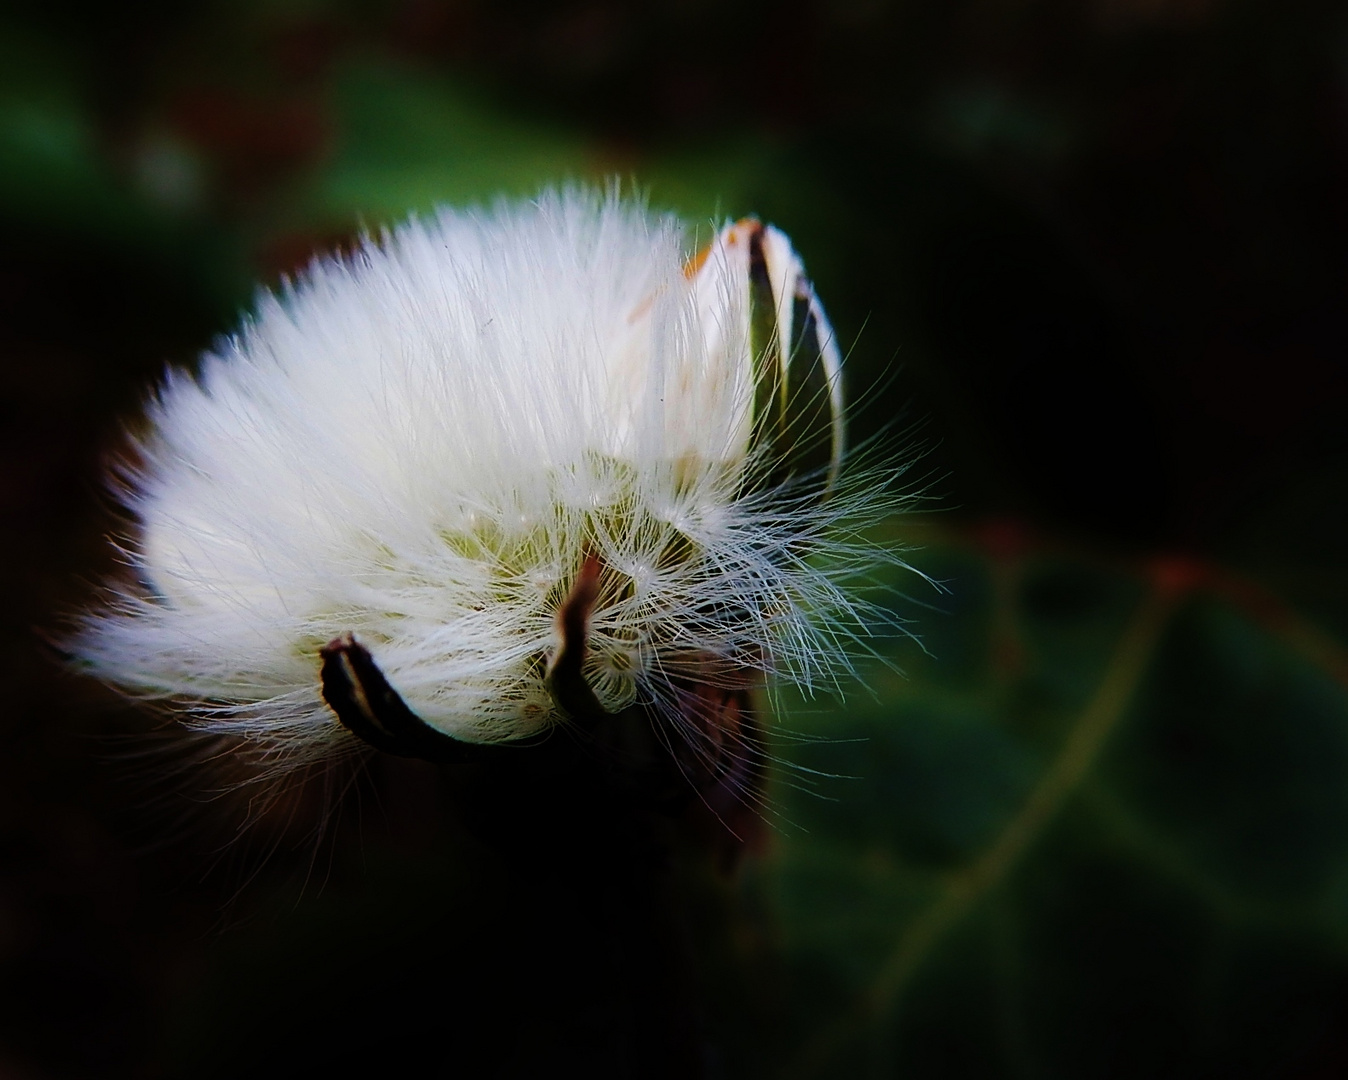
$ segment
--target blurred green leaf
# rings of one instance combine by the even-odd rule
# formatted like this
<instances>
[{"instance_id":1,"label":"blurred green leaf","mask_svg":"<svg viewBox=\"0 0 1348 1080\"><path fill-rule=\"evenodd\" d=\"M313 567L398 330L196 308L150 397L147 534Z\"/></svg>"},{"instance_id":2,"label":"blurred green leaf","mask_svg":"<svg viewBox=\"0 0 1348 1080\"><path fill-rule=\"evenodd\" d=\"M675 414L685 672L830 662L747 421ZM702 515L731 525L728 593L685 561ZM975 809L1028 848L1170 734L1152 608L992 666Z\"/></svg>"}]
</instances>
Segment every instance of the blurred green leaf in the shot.
<instances>
[{"instance_id":1,"label":"blurred green leaf","mask_svg":"<svg viewBox=\"0 0 1348 1080\"><path fill-rule=\"evenodd\" d=\"M808 207L819 197L784 159L783 148L757 132L659 146L639 159L628 159L574 127L526 119L495 104L481 92L436 73L364 59L348 61L337 77L332 107L336 131L335 150L294 203L295 218L343 227L359 216L373 223L394 223L412 212L426 212L439 205L466 206L513 196L531 196L550 184L617 182L649 195L655 208L675 210L694 227L752 213L769 214L795 194Z\"/></svg>"},{"instance_id":2,"label":"blurred green leaf","mask_svg":"<svg viewBox=\"0 0 1348 1080\"><path fill-rule=\"evenodd\" d=\"M493 106L449 79L412 68L385 66L369 61L353 61L341 72L336 84L334 110L338 131L336 152L315 182L309 214L346 225L357 214L378 222L396 222L412 211L425 212L440 204L463 206L509 196L531 195L544 183L596 179L602 173L592 148L574 132L535 124Z\"/></svg>"},{"instance_id":3,"label":"blurred green leaf","mask_svg":"<svg viewBox=\"0 0 1348 1080\"><path fill-rule=\"evenodd\" d=\"M44 225L92 231L104 238L125 242L134 236L127 219L139 216L133 200L119 188L97 142L91 115L81 98L74 61L47 41L6 28L0 35L0 156L0 210L6 216Z\"/></svg>"},{"instance_id":4,"label":"blurred green leaf","mask_svg":"<svg viewBox=\"0 0 1348 1080\"><path fill-rule=\"evenodd\" d=\"M802 713L795 722L816 738L789 755L799 765L857 781L829 781L826 800L781 784L782 815L791 822L756 883L766 892L791 975L790 1040L781 1047L781 1076L1143 1076L1268 1075L1322 1049L1336 1027L1348 941L1348 694L1330 663L1337 645L1310 649L1293 623L1242 602L1250 593L1203 567L1162 567L1153 575L1067 552L999 551L957 536L929 544L922 566L946 582L957 619L928 618L938 659L918 658L905 682L884 671L872 679L877 696L833 715Z\"/></svg>"}]
</instances>

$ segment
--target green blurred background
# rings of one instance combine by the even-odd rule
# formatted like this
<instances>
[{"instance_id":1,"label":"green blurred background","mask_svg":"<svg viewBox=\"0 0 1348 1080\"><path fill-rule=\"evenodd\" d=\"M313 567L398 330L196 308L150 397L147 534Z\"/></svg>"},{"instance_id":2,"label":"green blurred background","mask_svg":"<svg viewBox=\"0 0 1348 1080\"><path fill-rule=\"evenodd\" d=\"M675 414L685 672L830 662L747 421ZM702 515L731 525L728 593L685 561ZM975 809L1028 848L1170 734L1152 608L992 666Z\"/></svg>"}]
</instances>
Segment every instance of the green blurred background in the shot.
<instances>
[{"instance_id":1,"label":"green blurred background","mask_svg":"<svg viewBox=\"0 0 1348 1080\"><path fill-rule=\"evenodd\" d=\"M467 1076L539 1072L540 1061L622 1076L623 986L587 948L603 919L562 887L524 897L463 825L459 793L432 769L378 760L317 847L312 806L297 800L290 835L264 827L229 846L240 808L167 781L139 717L101 689L63 676L40 644L116 565L104 535L120 525L100 490L104 462L165 364L187 364L248 305L254 286L409 210L531 193L547 182L624 178L694 223L755 212L792 235L845 342L859 437L887 428L923 452L909 473L932 499L881 533L944 587L896 577L892 602L923 640L880 643L904 676L876 662L847 702L784 702L769 839L729 878L684 858L678 883L711 1077L1334 1077L1348 1074L1348 364L1348 13L1327 0L855 0L767 3L325 2L77 5L64 0L10 0L0 17L0 470L12 580L5 609L0 757L0 1077L225 1076L404 1070L410 1046Z\"/></svg>"}]
</instances>

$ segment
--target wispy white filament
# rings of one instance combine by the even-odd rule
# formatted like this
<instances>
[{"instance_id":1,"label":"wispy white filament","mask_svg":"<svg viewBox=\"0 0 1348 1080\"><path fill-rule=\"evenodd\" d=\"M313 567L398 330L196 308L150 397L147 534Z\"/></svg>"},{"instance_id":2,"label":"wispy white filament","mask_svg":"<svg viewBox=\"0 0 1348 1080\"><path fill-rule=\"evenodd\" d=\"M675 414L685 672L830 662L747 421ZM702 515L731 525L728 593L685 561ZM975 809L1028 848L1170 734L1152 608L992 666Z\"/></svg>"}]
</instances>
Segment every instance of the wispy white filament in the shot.
<instances>
[{"instance_id":1,"label":"wispy white filament","mask_svg":"<svg viewBox=\"0 0 1348 1080\"><path fill-rule=\"evenodd\" d=\"M572 191L479 213L444 212L365 243L353 257L323 259L279 295L265 295L242 332L203 359L198 375L171 372L149 408L149 429L121 480L120 494L140 525L125 545L132 575L86 623L74 650L95 673L135 694L180 702L199 730L248 738L272 761L302 764L339 751L353 740L321 696L319 651L340 634L354 634L413 712L434 728L469 742L516 740L566 719L544 680L558 643L557 611L587 556L604 567L586 649L586 680L611 712L637 701L670 713L676 680L727 681L752 671L813 687L842 675L870 614L844 582L883 555L835 535L838 521L867 502L872 514L890 509L894 500L818 469L788 478L753 434L757 373L743 226L727 227L695 263L682 226L614 196ZM780 232L763 232L776 277L800 267ZM842 403L834 363L826 392L834 414Z\"/></svg>"}]
</instances>

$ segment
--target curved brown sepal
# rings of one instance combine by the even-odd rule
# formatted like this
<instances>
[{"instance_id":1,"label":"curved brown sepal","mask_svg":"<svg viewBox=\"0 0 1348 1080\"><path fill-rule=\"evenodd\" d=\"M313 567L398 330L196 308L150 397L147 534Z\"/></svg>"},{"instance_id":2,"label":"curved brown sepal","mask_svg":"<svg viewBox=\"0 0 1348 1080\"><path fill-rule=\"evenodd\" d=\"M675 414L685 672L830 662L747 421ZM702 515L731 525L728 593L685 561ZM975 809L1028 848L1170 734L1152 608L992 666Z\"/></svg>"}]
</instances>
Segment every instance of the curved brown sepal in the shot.
<instances>
[{"instance_id":1,"label":"curved brown sepal","mask_svg":"<svg viewBox=\"0 0 1348 1080\"><path fill-rule=\"evenodd\" d=\"M368 651L349 632L331 641L320 652L322 663L320 675L324 699L343 725L371 746L394 755L445 763L471 762L497 751L499 747L464 742L431 728L411 710L388 682Z\"/></svg>"},{"instance_id":2,"label":"curved brown sepal","mask_svg":"<svg viewBox=\"0 0 1348 1080\"><path fill-rule=\"evenodd\" d=\"M558 611L557 618L560 644L549 664L546 679L552 697L571 718L581 721L596 720L610 715L597 698L582 670L588 644L590 618L597 599L601 565L597 557L591 553L585 559L570 592Z\"/></svg>"}]
</instances>

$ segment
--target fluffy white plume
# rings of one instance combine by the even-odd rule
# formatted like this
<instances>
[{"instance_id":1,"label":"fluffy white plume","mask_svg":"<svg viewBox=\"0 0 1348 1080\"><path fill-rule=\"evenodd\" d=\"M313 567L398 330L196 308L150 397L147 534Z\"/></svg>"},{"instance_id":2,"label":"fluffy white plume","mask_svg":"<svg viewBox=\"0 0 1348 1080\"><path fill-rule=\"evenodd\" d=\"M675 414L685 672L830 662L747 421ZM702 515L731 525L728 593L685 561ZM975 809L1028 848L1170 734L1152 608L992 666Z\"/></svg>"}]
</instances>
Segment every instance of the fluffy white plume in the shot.
<instances>
[{"instance_id":1,"label":"fluffy white plume","mask_svg":"<svg viewBox=\"0 0 1348 1080\"><path fill-rule=\"evenodd\" d=\"M180 702L199 730L245 736L275 761L307 763L352 744L320 688L320 651L338 636L354 635L413 713L436 730L473 743L517 740L566 718L546 679L559 645L558 611L588 559L601 567L585 653L585 680L610 712L636 702L669 714L680 679L731 685L754 671L811 687L842 674L872 612L845 590L845 579L885 555L836 536L838 520L863 505L883 513L895 500L840 478L842 407L838 346L786 237L751 220L725 227L703 252L690 256L683 227L612 195L573 190L480 213L445 211L365 243L350 258L324 258L279 295L264 295L251 322L202 361L199 374L170 373L149 408L149 428L121 479L120 495L140 524L126 546L134 583L112 586L108 602L88 619L72 648L91 671L136 695Z\"/></svg>"}]
</instances>

